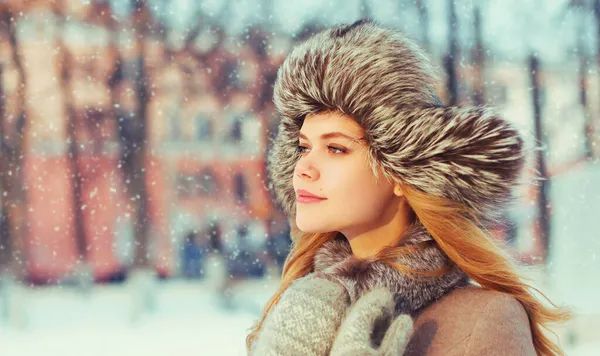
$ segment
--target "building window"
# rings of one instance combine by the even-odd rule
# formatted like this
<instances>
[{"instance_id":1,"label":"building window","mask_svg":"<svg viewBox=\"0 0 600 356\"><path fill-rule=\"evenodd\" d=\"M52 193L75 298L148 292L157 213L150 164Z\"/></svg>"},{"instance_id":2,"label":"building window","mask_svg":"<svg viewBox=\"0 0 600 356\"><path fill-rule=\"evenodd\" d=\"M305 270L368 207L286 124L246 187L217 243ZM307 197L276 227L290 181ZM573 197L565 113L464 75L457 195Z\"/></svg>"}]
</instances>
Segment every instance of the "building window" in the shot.
<instances>
[{"instance_id":1,"label":"building window","mask_svg":"<svg viewBox=\"0 0 600 356\"><path fill-rule=\"evenodd\" d=\"M217 181L211 169L205 169L197 175L196 180L198 187L198 193L202 195L209 195L217 193L218 186Z\"/></svg>"},{"instance_id":2,"label":"building window","mask_svg":"<svg viewBox=\"0 0 600 356\"><path fill-rule=\"evenodd\" d=\"M247 202L247 195L248 189L246 181L244 175L240 173L237 173L234 178L234 190L236 199L238 202L245 203Z\"/></svg>"},{"instance_id":3,"label":"building window","mask_svg":"<svg viewBox=\"0 0 600 356\"><path fill-rule=\"evenodd\" d=\"M213 172L210 168L207 168L198 173L195 174L180 172L176 180L177 187L176 185L177 196L180 197L190 198L215 194L218 189L218 183Z\"/></svg>"},{"instance_id":4,"label":"building window","mask_svg":"<svg viewBox=\"0 0 600 356\"><path fill-rule=\"evenodd\" d=\"M176 180L176 188L177 196L181 198L187 198L193 196L194 177L189 175L186 173L179 173Z\"/></svg>"},{"instance_id":5,"label":"building window","mask_svg":"<svg viewBox=\"0 0 600 356\"><path fill-rule=\"evenodd\" d=\"M179 116L180 118L180 112L178 106L173 106L168 112L167 116L168 128L168 133L169 139L174 141L181 139L181 130Z\"/></svg>"},{"instance_id":6,"label":"building window","mask_svg":"<svg viewBox=\"0 0 600 356\"><path fill-rule=\"evenodd\" d=\"M208 116L200 114L196 116L196 127L197 139L202 141L205 140L210 140L213 134L213 122Z\"/></svg>"},{"instance_id":7,"label":"building window","mask_svg":"<svg viewBox=\"0 0 600 356\"><path fill-rule=\"evenodd\" d=\"M231 126L230 133L229 137L231 141L238 142L242 141L242 133L243 117L238 115L233 118L233 121Z\"/></svg>"},{"instance_id":8,"label":"building window","mask_svg":"<svg viewBox=\"0 0 600 356\"><path fill-rule=\"evenodd\" d=\"M243 89L243 85L238 71L239 71L237 60L231 60L224 63L223 73L226 78L227 82L227 86L230 88L239 90Z\"/></svg>"}]
</instances>

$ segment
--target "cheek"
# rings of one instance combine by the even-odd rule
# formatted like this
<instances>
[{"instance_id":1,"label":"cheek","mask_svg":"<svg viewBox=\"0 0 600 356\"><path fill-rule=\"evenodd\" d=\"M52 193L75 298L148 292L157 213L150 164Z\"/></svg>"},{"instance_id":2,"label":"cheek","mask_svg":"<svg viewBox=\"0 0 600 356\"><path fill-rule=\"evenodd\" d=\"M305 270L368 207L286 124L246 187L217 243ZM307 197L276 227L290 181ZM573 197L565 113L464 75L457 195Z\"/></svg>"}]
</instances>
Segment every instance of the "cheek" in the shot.
<instances>
[{"instance_id":1,"label":"cheek","mask_svg":"<svg viewBox=\"0 0 600 356\"><path fill-rule=\"evenodd\" d=\"M379 211L393 193L393 187L384 183L382 176L378 185L372 172L369 167L363 167L362 163L361 165L355 165L353 169L339 170L337 174L333 174L330 180L332 190L336 199L336 204L345 205L348 209L351 206L358 211L369 210Z\"/></svg>"}]
</instances>

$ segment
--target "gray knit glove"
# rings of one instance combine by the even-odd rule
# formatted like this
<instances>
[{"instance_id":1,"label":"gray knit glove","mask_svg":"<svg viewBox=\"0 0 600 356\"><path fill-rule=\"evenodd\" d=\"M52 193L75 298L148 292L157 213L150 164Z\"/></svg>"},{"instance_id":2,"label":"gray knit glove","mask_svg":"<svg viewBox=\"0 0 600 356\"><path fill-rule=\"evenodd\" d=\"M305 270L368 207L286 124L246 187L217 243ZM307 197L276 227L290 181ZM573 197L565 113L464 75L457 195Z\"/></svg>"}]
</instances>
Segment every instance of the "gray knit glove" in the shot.
<instances>
[{"instance_id":1,"label":"gray knit glove","mask_svg":"<svg viewBox=\"0 0 600 356\"><path fill-rule=\"evenodd\" d=\"M268 314L249 355L287 355L320 356L328 355L334 338L349 305L349 296L342 284L310 274L294 281L282 295L279 301Z\"/></svg>"},{"instance_id":2,"label":"gray knit glove","mask_svg":"<svg viewBox=\"0 0 600 356\"><path fill-rule=\"evenodd\" d=\"M339 330L331 350L331 356L373 356L377 355L394 356L403 355L404 351L413 331L413 323L411 317L407 314L399 315L394 321L394 299L391 293L386 288L377 288L360 297L350 309Z\"/></svg>"}]
</instances>

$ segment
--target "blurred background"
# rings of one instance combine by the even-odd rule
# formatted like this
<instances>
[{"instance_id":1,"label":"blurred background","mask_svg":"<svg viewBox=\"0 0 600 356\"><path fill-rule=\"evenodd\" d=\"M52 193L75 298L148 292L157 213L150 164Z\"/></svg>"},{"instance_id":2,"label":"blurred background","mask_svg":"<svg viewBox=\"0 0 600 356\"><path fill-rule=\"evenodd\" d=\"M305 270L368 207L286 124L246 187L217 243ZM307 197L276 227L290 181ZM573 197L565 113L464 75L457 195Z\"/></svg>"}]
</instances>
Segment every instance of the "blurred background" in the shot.
<instances>
[{"instance_id":1,"label":"blurred background","mask_svg":"<svg viewBox=\"0 0 600 356\"><path fill-rule=\"evenodd\" d=\"M544 149L531 152L517 204L505 211L506 223L494 230L495 238L507 242L511 253L523 266L523 273L556 304L575 307L575 320L553 329L568 355L600 355L600 268L598 224L600 205L600 0L301 0L1 0L0 5L0 351L1 355L193 355L245 355L245 334L277 287L290 242L288 222L272 201L266 187L266 159L270 140L276 133L277 119L272 100L272 88L278 68L295 44L323 28L367 17L404 31L425 48L442 73L439 94L448 105L466 103L492 106ZM545 179L539 181L527 180L535 174Z\"/></svg>"}]
</instances>

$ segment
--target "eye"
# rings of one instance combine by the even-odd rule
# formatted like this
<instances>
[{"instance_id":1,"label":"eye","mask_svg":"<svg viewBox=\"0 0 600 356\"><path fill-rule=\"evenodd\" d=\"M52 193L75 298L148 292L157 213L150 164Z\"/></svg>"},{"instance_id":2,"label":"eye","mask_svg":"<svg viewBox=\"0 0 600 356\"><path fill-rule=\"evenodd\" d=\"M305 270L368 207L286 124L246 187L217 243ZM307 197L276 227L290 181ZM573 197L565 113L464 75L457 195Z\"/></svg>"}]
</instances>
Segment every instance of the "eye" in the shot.
<instances>
[{"instance_id":1,"label":"eye","mask_svg":"<svg viewBox=\"0 0 600 356\"><path fill-rule=\"evenodd\" d=\"M332 153L337 155L347 153L347 150L345 149L333 146L327 146L327 147ZM301 154L305 153L309 148L305 146L299 145L297 147L297 152Z\"/></svg>"},{"instance_id":2,"label":"eye","mask_svg":"<svg viewBox=\"0 0 600 356\"><path fill-rule=\"evenodd\" d=\"M335 152L332 153L338 154L342 154L348 152L345 149L332 146L328 146L329 149Z\"/></svg>"},{"instance_id":3,"label":"eye","mask_svg":"<svg viewBox=\"0 0 600 356\"><path fill-rule=\"evenodd\" d=\"M300 145L298 145L297 148L297 152L301 154L305 152L305 149L307 149L307 147Z\"/></svg>"}]
</instances>

